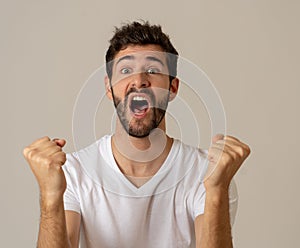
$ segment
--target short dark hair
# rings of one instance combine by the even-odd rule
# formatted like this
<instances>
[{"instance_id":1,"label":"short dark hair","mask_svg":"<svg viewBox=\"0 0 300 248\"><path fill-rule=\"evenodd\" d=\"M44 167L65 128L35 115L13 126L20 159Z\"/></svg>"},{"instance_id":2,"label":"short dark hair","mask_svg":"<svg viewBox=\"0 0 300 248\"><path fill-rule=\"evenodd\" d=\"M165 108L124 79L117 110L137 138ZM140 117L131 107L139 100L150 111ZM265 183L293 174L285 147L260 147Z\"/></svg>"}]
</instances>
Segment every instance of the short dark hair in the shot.
<instances>
[{"instance_id":1,"label":"short dark hair","mask_svg":"<svg viewBox=\"0 0 300 248\"><path fill-rule=\"evenodd\" d=\"M159 45L163 51L167 53L167 61L169 72L170 82L177 74L177 58L178 53L172 44L168 35L163 32L160 25L150 25L148 21L144 21L140 22L135 21L124 25L119 28L116 27L114 35L110 41L110 45L106 53L106 71L110 80L112 76L112 69L113 63L111 63L114 59L116 54L121 50L126 49L130 45L149 45L147 44Z\"/></svg>"}]
</instances>

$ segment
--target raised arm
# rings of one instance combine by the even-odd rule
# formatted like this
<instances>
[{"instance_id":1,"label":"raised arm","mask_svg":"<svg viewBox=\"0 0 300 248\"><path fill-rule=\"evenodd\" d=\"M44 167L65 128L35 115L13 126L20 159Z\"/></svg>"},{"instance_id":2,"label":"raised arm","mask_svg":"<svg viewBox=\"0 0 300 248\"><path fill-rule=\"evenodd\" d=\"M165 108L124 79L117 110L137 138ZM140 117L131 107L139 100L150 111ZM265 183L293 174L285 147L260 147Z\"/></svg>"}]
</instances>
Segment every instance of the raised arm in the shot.
<instances>
[{"instance_id":1,"label":"raised arm","mask_svg":"<svg viewBox=\"0 0 300 248\"><path fill-rule=\"evenodd\" d=\"M44 137L37 140L25 148L23 152L25 158L29 164L38 182L40 193L40 208L41 214L37 248L59 248L78 247L78 236L79 230L80 218L79 214L73 213L68 213L64 211L63 196L66 186L66 182L62 167L66 160L66 154L62 151L62 147L66 144L65 140L59 139L51 140L47 137ZM67 218L68 228L69 232L67 231L66 216ZM68 236L72 236L72 240L69 240Z\"/></svg>"},{"instance_id":2,"label":"raised arm","mask_svg":"<svg viewBox=\"0 0 300 248\"><path fill-rule=\"evenodd\" d=\"M216 165L216 168L213 172L204 182L206 193L204 214L197 217L195 221L195 231L197 248L233 248L230 220L229 207L229 186L232 179L243 162L247 158L250 153L250 150L248 146L232 136L226 136L224 137L219 135L214 137L212 145L209 150L208 158L212 166Z\"/></svg>"}]
</instances>

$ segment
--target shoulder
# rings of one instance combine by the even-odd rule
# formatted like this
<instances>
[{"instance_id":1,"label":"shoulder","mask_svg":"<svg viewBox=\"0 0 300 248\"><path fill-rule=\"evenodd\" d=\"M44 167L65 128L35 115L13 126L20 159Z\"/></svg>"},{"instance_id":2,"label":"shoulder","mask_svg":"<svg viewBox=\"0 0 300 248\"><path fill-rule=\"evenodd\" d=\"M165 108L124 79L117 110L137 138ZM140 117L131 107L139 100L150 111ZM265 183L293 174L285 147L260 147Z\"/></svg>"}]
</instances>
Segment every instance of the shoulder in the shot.
<instances>
[{"instance_id":1,"label":"shoulder","mask_svg":"<svg viewBox=\"0 0 300 248\"><path fill-rule=\"evenodd\" d=\"M66 161L62 168L63 168L64 172L67 173L72 174L76 173L76 174L81 172L81 168L86 165L89 161L96 159L98 155L99 157L99 152L100 146L105 146L109 140L110 136L111 135L106 135L97 140L91 144L83 148L76 151L72 152L66 154Z\"/></svg>"},{"instance_id":2,"label":"shoulder","mask_svg":"<svg viewBox=\"0 0 300 248\"><path fill-rule=\"evenodd\" d=\"M205 163L205 162L207 158L208 151L204 149L196 147L186 144L183 142L179 140L175 139L174 141L175 151L176 149L177 159L179 159L181 161L191 163Z\"/></svg>"},{"instance_id":3,"label":"shoulder","mask_svg":"<svg viewBox=\"0 0 300 248\"><path fill-rule=\"evenodd\" d=\"M172 163L172 170L175 170L177 175L181 175L184 180L181 182L185 184L185 189L193 189L193 191L198 190L201 184L206 171L208 162L207 157L207 150L196 147L186 144L179 140L174 140L174 145Z\"/></svg>"}]
</instances>

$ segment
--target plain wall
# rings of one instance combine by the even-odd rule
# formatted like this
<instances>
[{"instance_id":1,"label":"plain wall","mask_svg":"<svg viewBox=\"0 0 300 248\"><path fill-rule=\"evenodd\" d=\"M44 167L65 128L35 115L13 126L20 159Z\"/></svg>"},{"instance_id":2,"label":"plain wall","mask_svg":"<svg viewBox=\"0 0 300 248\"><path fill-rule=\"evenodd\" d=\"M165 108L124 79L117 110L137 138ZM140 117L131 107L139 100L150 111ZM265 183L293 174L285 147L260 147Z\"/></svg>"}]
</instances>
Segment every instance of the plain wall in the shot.
<instances>
[{"instance_id":1,"label":"plain wall","mask_svg":"<svg viewBox=\"0 0 300 248\"><path fill-rule=\"evenodd\" d=\"M72 114L77 95L87 78L99 67L103 65L105 52L114 27L127 20L145 19L162 26L164 31L169 34L173 43L183 57L188 59L204 70L210 78L221 96L226 112L228 133L237 137L249 144L253 152L236 176L240 196L238 212L233 232L235 239L236 247L249 248L265 248L300 247L299 234L300 209L299 188L299 129L300 55L299 43L300 1L249 0L233 1L161 1L154 0L150 2L135 1L1 1L0 14L1 37L0 41L1 123L1 155L2 161L0 178L1 202L0 247L35 247L39 220L39 195L36 181L22 155L23 148L37 138L46 135L52 138L61 137L68 141L65 151L69 152L74 149L72 135ZM209 126L206 118L201 124L202 131ZM209 135L204 134L204 147ZM112 106L108 104L107 110L112 110ZM107 131L100 129L98 135ZM97 124L101 119L97 118Z\"/></svg>"}]
</instances>

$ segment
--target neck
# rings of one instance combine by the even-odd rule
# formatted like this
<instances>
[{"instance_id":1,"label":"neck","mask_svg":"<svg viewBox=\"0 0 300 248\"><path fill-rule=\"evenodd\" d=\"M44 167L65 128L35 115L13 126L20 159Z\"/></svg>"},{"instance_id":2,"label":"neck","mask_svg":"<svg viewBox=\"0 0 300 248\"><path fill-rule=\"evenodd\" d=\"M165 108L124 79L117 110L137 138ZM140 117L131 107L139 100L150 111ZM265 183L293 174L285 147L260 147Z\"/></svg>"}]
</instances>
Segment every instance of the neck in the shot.
<instances>
[{"instance_id":1,"label":"neck","mask_svg":"<svg viewBox=\"0 0 300 248\"><path fill-rule=\"evenodd\" d=\"M121 171L125 174L130 176L141 177L145 177L154 175L159 169L165 160L172 146L173 139L166 135L165 130L165 123L166 122L162 121L161 126L151 132L149 136L141 138L133 137L128 135L121 125L117 123L116 131L112 138L112 149L114 157Z\"/></svg>"}]
</instances>

